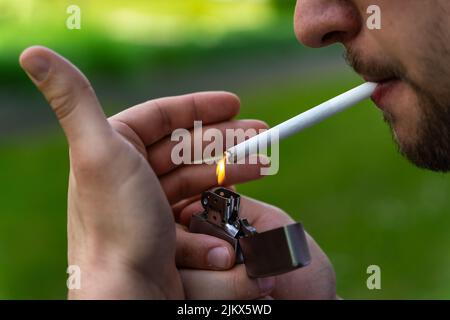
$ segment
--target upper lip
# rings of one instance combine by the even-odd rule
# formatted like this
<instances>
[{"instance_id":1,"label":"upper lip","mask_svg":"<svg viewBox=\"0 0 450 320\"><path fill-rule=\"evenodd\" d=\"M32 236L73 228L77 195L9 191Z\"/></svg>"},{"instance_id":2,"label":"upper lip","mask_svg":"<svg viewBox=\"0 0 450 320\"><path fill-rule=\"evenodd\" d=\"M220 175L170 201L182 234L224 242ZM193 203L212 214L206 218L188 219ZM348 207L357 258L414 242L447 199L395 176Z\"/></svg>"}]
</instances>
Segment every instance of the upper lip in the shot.
<instances>
[{"instance_id":1,"label":"upper lip","mask_svg":"<svg viewBox=\"0 0 450 320\"><path fill-rule=\"evenodd\" d=\"M368 82L383 83L392 80L397 79L397 77L393 75L387 75L389 76L383 75L378 76L376 75L368 75L362 74L363 79Z\"/></svg>"}]
</instances>

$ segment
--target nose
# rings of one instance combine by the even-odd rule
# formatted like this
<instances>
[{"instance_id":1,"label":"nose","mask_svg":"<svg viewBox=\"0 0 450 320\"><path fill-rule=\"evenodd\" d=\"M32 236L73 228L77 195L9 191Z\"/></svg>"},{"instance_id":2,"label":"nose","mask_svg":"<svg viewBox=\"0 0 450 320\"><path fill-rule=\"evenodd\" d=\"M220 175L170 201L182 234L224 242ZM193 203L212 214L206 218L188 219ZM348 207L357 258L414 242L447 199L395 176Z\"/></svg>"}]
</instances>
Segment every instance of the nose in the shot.
<instances>
[{"instance_id":1,"label":"nose","mask_svg":"<svg viewBox=\"0 0 450 320\"><path fill-rule=\"evenodd\" d=\"M349 0L298 0L297 3L295 17L295 30L298 40L305 45L314 48L323 47L338 42L345 44L355 37L359 32L361 28L361 17L355 5Z\"/></svg>"}]
</instances>

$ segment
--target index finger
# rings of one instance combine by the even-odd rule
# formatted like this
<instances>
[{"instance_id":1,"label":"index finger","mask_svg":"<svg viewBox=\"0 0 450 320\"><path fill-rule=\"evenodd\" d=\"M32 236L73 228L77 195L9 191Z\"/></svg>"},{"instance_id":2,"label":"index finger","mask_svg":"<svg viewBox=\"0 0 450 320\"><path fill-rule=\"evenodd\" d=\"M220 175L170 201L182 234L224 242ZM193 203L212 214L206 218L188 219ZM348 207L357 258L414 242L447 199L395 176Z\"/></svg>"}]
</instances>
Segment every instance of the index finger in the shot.
<instances>
[{"instance_id":1,"label":"index finger","mask_svg":"<svg viewBox=\"0 0 450 320\"><path fill-rule=\"evenodd\" d=\"M231 119L238 114L240 107L240 100L236 95L226 92L200 92L191 94L157 99L148 101L128 109L110 118L110 119L122 122L129 126L140 138L146 146L153 144L176 129L181 128L191 129L194 125L194 121L201 121L205 124L216 123Z\"/></svg>"}]
</instances>

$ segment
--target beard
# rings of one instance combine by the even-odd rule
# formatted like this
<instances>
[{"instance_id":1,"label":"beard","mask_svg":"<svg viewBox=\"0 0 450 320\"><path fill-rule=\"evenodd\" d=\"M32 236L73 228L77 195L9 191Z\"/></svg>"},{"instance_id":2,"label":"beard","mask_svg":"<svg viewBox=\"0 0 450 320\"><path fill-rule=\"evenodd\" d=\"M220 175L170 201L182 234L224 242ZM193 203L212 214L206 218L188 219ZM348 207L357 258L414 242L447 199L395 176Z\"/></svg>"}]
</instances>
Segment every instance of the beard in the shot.
<instances>
[{"instance_id":1,"label":"beard","mask_svg":"<svg viewBox=\"0 0 450 320\"><path fill-rule=\"evenodd\" d=\"M428 85L420 85L418 81L409 78L408 74L401 64L388 61L365 61L355 52L349 50L345 56L347 62L356 72L376 78L397 78L404 82L414 91L418 102L419 118L414 128L409 129L410 139L403 139L395 133L396 122L407 121L407 115L403 120L401 114L393 114L385 111L383 115L390 128L400 153L418 167L440 172L450 172L450 76L447 72L448 66L446 59L439 59L435 56L426 58L421 61L423 69L423 78L428 80L421 82Z\"/></svg>"},{"instance_id":2,"label":"beard","mask_svg":"<svg viewBox=\"0 0 450 320\"><path fill-rule=\"evenodd\" d=\"M416 89L415 91L418 96L419 102L419 109L421 113L418 126L415 133L416 137L413 142L409 142L401 141L395 133L395 118L388 113L384 113L384 118L390 127L395 141L398 147L399 152L411 162L418 167L439 172L446 172L450 171L450 105L442 104L438 103L435 98L424 92L420 92Z\"/></svg>"}]
</instances>

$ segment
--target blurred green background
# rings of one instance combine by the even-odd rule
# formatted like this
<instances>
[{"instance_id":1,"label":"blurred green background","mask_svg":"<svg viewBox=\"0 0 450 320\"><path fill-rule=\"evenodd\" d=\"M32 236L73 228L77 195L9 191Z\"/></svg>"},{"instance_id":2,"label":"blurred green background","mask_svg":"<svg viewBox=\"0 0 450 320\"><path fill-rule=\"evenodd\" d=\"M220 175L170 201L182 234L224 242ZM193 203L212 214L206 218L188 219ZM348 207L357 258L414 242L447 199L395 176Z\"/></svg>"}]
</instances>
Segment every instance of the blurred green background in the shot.
<instances>
[{"instance_id":1,"label":"blurred green background","mask_svg":"<svg viewBox=\"0 0 450 320\"><path fill-rule=\"evenodd\" d=\"M91 81L109 115L127 107L152 98L203 90L229 90L239 94L243 104L241 117L260 118L274 125L362 82L343 62L341 48L307 49L298 44L293 33L292 18L295 1L243 0L170 0L124 1L0 0L0 299L66 298L66 201L68 166L67 147L63 136L47 104L18 66L18 56L23 49L32 44L46 45L58 51L80 67ZM331 259L337 273L338 293L346 299L450 298L450 235L447 230L450 225L449 177L416 169L399 156L379 112L369 101L281 143L280 170L278 175L240 186L238 191L278 206L303 222ZM366 268L372 264L380 265L382 272L382 290L369 291L366 286ZM82 30L66 29L67 7L72 4L80 5Z\"/></svg>"}]
</instances>

